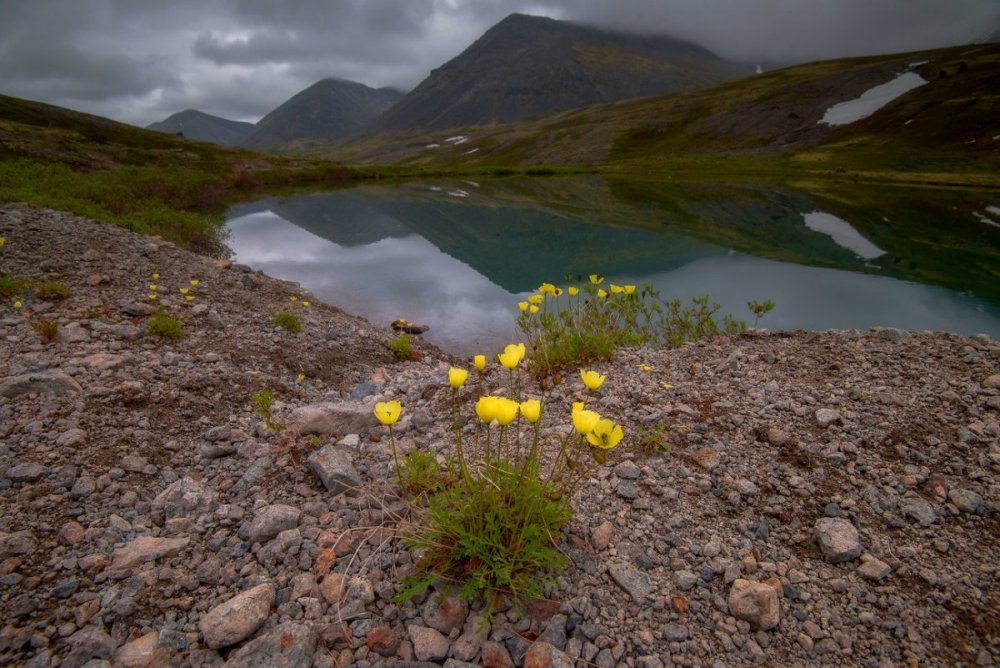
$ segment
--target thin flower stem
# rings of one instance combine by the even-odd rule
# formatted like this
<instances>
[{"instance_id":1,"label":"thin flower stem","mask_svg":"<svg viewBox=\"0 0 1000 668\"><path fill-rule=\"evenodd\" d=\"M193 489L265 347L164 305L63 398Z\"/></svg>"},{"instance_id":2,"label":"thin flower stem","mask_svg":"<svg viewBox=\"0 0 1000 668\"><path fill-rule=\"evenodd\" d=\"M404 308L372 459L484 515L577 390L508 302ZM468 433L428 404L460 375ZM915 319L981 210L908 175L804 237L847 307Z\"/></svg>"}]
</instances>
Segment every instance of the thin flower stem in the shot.
<instances>
[{"instance_id":1,"label":"thin flower stem","mask_svg":"<svg viewBox=\"0 0 1000 668\"><path fill-rule=\"evenodd\" d=\"M388 425L388 427L390 438L390 442L396 466L397 479L402 493L404 487L402 478L400 461L394 439L392 425Z\"/></svg>"}]
</instances>

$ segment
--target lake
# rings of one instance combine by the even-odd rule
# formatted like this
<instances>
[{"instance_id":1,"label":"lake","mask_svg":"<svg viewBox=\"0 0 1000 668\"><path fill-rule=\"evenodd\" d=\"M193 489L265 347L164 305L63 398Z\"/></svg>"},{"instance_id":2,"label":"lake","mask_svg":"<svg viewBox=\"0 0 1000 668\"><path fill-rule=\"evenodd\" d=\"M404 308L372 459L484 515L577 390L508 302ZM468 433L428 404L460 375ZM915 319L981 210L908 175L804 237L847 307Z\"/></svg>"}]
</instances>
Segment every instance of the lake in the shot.
<instances>
[{"instance_id":1,"label":"lake","mask_svg":"<svg viewBox=\"0 0 1000 668\"><path fill-rule=\"evenodd\" d=\"M1000 192L806 183L785 186L621 179L592 177L410 182L270 198L233 207L228 215L229 245L236 261L300 284L318 298L381 325L402 318L431 327L425 338L456 354L492 351L519 337L514 324L517 303L543 282L582 282L593 272L617 283L652 284L667 299L710 295L726 312L753 323L745 302L771 298L777 306L760 324L771 329L866 329L877 326L987 334L1000 339Z\"/></svg>"}]
</instances>

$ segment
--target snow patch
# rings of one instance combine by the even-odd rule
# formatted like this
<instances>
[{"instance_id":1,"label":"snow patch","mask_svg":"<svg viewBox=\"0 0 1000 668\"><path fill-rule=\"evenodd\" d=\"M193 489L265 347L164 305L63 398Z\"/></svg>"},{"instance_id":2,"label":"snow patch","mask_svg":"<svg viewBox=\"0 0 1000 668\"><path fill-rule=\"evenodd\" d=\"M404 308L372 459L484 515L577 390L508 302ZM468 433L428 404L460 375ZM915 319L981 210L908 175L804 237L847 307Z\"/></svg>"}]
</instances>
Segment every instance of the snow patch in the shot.
<instances>
[{"instance_id":1,"label":"snow patch","mask_svg":"<svg viewBox=\"0 0 1000 668\"><path fill-rule=\"evenodd\" d=\"M459 144L463 143L468 141L468 137L463 135L459 135L457 136L450 137L445 140L446 143Z\"/></svg>"},{"instance_id":2,"label":"snow patch","mask_svg":"<svg viewBox=\"0 0 1000 668\"><path fill-rule=\"evenodd\" d=\"M985 224L1000 228L1000 223L993 220L988 216L977 212L973 212L973 215ZM987 207L990 208L996 208L994 207Z\"/></svg>"},{"instance_id":3,"label":"snow patch","mask_svg":"<svg viewBox=\"0 0 1000 668\"><path fill-rule=\"evenodd\" d=\"M440 192L441 190L441 188L437 186L429 186L429 190L433 192Z\"/></svg>"},{"instance_id":4,"label":"snow patch","mask_svg":"<svg viewBox=\"0 0 1000 668\"><path fill-rule=\"evenodd\" d=\"M469 155L474 153L478 151L480 149L477 147L463 153L461 154L464 155Z\"/></svg>"},{"instance_id":5,"label":"snow patch","mask_svg":"<svg viewBox=\"0 0 1000 668\"><path fill-rule=\"evenodd\" d=\"M986 207L987 212L996 216L1000 219L1000 207L992 205Z\"/></svg>"},{"instance_id":6,"label":"snow patch","mask_svg":"<svg viewBox=\"0 0 1000 668\"><path fill-rule=\"evenodd\" d=\"M922 61L918 61L910 63L909 62L909 67L912 68L921 66L926 64L930 62L929 60L920 60Z\"/></svg>"},{"instance_id":7,"label":"snow patch","mask_svg":"<svg viewBox=\"0 0 1000 668\"><path fill-rule=\"evenodd\" d=\"M450 190L446 193L451 196L456 197L464 198L469 197L469 193L463 190L459 189Z\"/></svg>"},{"instance_id":8,"label":"snow patch","mask_svg":"<svg viewBox=\"0 0 1000 668\"><path fill-rule=\"evenodd\" d=\"M431 149L440 147L440 144L436 143L433 143L426 145L425 149Z\"/></svg>"},{"instance_id":9,"label":"snow patch","mask_svg":"<svg viewBox=\"0 0 1000 668\"><path fill-rule=\"evenodd\" d=\"M885 251L874 245L852 227L845 221L829 213L818 211L802 214L807 227L812 230L830 236L839 245L850 250L863 259L870 260L884 255Z\"/></svg>"},{"instance_id":10,"label":"snow patch","mask_svg":"<svg viewBox=\"0 0 1000 668\"><path fill-rule=\"evenodd\" d=\"M827 109L823 117L819 122L831 125L842 125L851 123L871 115L897 98L915 88L928 83L925 79L918 74L911 72L905 72L889 82L873 87L857 98L836 104Z\"/></svg>"}]
</instances>

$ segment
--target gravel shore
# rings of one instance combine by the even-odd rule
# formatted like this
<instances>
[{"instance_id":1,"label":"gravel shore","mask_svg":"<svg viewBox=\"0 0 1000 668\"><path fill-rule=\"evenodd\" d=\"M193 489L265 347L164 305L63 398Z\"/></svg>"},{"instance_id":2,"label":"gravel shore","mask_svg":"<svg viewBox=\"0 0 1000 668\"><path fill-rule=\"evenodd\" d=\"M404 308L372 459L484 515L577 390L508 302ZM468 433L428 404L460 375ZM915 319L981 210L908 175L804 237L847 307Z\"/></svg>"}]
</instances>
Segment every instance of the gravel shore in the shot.
<instances>
[{"instance_id":1,"label":"gravel shore","mask_svg":"<svg viewBox=\"0 0 1000 668\"><path fill-rule=\"evenodd\" d=\"M568 416L570 403L581 399L625 427L626 439L572 500L575 512L561 547L571 562L542 599L522 610L508 607L487 620L479 602L469 605L444 590L404 604L394 601L402 577L413 571L413 556L399 540L413 514L397 497L391 455L371 412L374 401L400 399L405 411L395 429L400 448L446 453L451 446L449 365L470 365L420 341L416 361L401 361L385 347L395 332L311 299L301 287L111 226L24 205L0 207L0 273L65 284L69 297L49 302L26 290L19 308L5 298L0 311L0 664L35 666L642 666L795 666L1000 665L1000 348L990 337L879 329L868 331L749 333L670 350L626 349L596 368L609 377L598 394L587 396L576 373L548 393L547 413ZM146 333L155 306L178 318L187 335L172 343ZM263 387L273 391L272 419L289 429L269 431L254 410L251 396ZM271 323L277 311L295 312L303 331L295 335ZM507 378L491 365L486 389L501 393ZM45 323L55 327L55 339L44 341Z\"/></svg>"}]
</instances>

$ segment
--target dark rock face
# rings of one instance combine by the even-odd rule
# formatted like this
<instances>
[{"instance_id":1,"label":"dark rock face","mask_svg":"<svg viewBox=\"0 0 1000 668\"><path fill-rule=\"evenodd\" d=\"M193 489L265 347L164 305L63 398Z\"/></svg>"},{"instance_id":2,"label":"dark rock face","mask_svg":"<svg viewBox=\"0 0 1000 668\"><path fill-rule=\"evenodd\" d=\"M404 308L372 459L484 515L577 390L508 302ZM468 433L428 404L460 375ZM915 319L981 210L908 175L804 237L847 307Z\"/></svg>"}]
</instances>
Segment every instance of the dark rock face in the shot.
<instances>
[{"instance_id":1,"label":"dark rock face","mask_svg":"<svg viewBox=\"0 0 1000 668\"><path fill-rule=\"evenodd\" d=\"M186 110L172 115L162 121L151 124L146 128L170 134L180 134L187 138L211 142L226 146L236 146L256 127L252 123L230 120L195 110Z\"/></svg>"}]
</instances>

